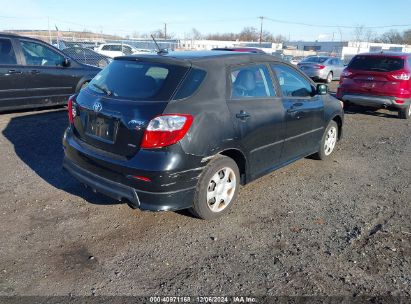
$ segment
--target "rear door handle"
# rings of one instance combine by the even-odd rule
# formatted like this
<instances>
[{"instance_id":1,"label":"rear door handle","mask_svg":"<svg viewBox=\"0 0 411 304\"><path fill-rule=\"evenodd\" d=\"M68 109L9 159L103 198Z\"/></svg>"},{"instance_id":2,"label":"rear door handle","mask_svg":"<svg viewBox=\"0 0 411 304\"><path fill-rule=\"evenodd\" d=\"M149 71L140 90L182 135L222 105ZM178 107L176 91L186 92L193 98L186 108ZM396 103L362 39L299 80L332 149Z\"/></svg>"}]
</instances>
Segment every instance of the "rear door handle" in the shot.
<instances>
[{"instance_id":1,"label":"rear door handle","mask_svg":"<svg viewBox=\"0 0 411 304\"><path fill-rule=\"evenodd\" d=\"M33 74L38 74L41 72L38 70L31 70L30 73Z\"/></svg>"},{"instance_id":2,"label":"rear door handle","mask_svg":"<svg viewBox=\"0 0 411 304\"><path fill-rule=\"evenodd\" d=\"M19 70L12 69L8 71L8 74L19 74L23 73Z\"/></svg>"},{"instance_id":3,"label":"rear door handle","mask_svg":"<svg viewBox=\"0 0 411 304\"><path fill-rule=\"evenodd\" d=\"M304 105L302 104L304 103L299 102L297 103L292 104L290 108L288 110L287 108L287 113L292 113L300 110L297 108L299 108Z\"/></svg>"},{"instance_id":4,"label":"rear door handle","mask_svg":"<svg viewBox=\"0 0 411 304\"><path fill-rule=\"evenodd\" d=\"M251 115L246 112L242 110L241 109L240 113L238 113L236 114L236 118L238 118L242 120L245 120L250 117L250 116Z\"/></svg>"}]
</instances>

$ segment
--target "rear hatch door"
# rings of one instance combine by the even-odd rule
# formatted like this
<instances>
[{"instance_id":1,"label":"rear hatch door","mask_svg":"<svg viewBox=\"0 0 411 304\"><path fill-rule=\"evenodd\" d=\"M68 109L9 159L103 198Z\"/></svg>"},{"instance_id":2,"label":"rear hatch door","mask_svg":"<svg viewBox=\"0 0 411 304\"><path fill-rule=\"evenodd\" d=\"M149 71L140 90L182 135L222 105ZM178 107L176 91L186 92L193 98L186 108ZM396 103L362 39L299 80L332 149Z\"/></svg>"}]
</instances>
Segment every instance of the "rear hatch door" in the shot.
<instances>
[{"instance_id":1,"label":"rear hatch door","mask_svg":"<svg viewBox=\"0 0 411 304\"><path fill-rule=\"evenodd\" d=\"M76 137L91 148L129 158L137 153L146 127L151 119L163 112L173 94L188 71L189 67L180 65L173 65L155 62L146 62L119 60L115 60L102 71L89 83L88 87L82 90L77 97L74 104L77 114L74 120L74 132Z\"/></svg>"},{"instance_id":2,"label":"rear hatch door","mask_svg":"<svg viewBox=\"0 0 411 304\"><path fill-rule=\"evenodd\" d=\"M349 78L353 89L357 92L378 95L389 96L400 89L401 83L402 82L392 77L404 68L404 62L403 58L383 56L363 56L359 55L353 59L348 67L351 73L352 73Z\"/></svg>"}]
</instances>

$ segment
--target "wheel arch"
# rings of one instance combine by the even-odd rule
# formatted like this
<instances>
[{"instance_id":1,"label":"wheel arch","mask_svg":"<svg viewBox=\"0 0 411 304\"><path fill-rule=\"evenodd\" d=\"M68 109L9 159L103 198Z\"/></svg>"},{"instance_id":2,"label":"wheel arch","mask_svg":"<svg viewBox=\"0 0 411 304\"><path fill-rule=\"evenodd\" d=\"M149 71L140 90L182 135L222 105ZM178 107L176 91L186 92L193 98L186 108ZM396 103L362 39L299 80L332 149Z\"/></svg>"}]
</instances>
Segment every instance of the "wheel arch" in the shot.
<instances>
[{"instance_id":1,"label":"wheel arch","mask_svg":"<svg viewBox=\"0 0 411 304\"><path fill-rule=\"evenodd\" d=\"M91 81L93 77L91 76L85 76L87 77L83 77L78 81L75 92L78 93L81 89L84 84L89 82Z\"/></svg>"},{"instance_id":2,"label":"wheel arch","mask_svg":"<svg viewBox=\"0 0 411 304\"><path fill-rule=\"evenodd\" d=\"M339 141L342 137L342 133L343 121L341 116L337 114L338 115L334 115L330 121L332 121L336 122L336 123L338 127L338 139Z\"/></svg>"},{"instance_id":3,"label":"wheel arch","mask_svg":"<svg viewBox=\"0 0 411 304\"><path fill-rule=\"evenodd\" d=\"M246 157L243 152L239 150L234 148L230 148L219 152L218 155L221 155L229 157L235 161L239 169L240 175L240 182L243 186L246 182L247 168L247 161Z\"/></svg>"}]
</instances>

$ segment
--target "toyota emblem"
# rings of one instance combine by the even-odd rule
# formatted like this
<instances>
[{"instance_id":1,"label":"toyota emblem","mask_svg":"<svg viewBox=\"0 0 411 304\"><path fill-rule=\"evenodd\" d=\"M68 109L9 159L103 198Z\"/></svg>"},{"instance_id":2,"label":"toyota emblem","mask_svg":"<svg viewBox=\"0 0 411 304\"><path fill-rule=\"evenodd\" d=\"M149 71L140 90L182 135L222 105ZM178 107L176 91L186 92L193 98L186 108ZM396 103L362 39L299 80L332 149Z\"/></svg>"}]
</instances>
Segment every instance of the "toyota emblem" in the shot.
<instances>
[{"instance_id":1,"label":"toyota emblem","mask_svg":"<svg viewBox=\"0 0 411 304\"><path fill-rule=\"evenodd\" d=\"M93 108L94 112L100 112L102 109L102 104L100 102L96 102L93 104Z\"/></svg>"}]
</instances>

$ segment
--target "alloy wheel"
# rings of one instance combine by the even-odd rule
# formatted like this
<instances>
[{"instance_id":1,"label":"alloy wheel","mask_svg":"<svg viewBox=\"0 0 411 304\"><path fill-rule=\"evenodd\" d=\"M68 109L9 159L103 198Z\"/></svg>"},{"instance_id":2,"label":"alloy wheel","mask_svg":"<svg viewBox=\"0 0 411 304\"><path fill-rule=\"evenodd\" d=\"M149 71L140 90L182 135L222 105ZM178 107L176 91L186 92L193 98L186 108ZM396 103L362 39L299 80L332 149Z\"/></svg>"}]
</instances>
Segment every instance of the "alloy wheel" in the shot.
<instances>
[{"instance_id":1,"label":"alloy wheel","mask_svg":"<svg viewBox=\"0 0 411 304\"><path fill-rule=\"evenodd\" d=\"M207 189L207 204L211 211L216 213L222 211L230 204L233 197L235 193L236 187L236 176L233 170L229 167L225 167L216 172L210 180Z\"/></svg>"},{"instance_id":2,"label":"alloy wheel","mask_svg":"<svg viewBox=\"0 0 411 304\"><path fill-rule=\"evenodd\" d=\"M337 141L337 130L335 127L331 127L328 131L324 142L324 152L326 156L330 155L334 149Z\"/></svg>"}]
</instances>

